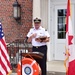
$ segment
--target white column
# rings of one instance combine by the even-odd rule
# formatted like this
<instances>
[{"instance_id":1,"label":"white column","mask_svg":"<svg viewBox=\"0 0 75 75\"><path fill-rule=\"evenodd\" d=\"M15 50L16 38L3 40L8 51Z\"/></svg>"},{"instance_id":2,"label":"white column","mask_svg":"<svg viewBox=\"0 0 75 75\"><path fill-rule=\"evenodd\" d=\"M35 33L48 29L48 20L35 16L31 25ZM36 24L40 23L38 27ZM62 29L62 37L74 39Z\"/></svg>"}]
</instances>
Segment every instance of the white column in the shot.
<instances>
[{"instance_id":1,"label":"white column","mask_svg":"<svg viewBox=\"0 0 75 75\"><path fill-rule=\"evenodd\" d=\"M51 51L52 50L51 47L52 46L51 41L51 35L50 38L50 42L48 44L48 49L47 53L48 61L51 61L51 57L52 59L51 55L53 55ZM50 18L51 18L50 16L51 12L50 14L51 7L50 9L51 4L51 0L48 0L48 27L47 27L50 34Z\"/></svg>"},{"instance_id":2,"label":"white column","mask_svg":"<svg viewBox=\"0 0 75 75\"><path fill-rule=\"evenodd\" d=\"M41 0L41 14L42 22L42 26L46 29L48 29L48 0Z\"/></svg>"},{"instance_id":3,"label":"white column","mask_svg":"<svg viewBox=\"0 0 75 75\"><path fill-rule=\"evenodd\" d=\"M33 19L37 17L41 18L40 15L40 0L33 0Z\"/></svg>"}]
</instances>

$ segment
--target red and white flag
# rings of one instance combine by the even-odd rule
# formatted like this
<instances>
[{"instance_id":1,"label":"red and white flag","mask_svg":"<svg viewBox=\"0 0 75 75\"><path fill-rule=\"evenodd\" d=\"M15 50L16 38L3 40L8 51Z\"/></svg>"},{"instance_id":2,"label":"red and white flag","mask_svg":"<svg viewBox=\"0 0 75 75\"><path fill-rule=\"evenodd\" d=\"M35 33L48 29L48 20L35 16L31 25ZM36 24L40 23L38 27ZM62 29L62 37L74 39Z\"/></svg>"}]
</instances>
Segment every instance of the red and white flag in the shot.
<instances>
[{"instance_id":1,"label":"red and white flag","mask_svg":"<svg viewBox=\"0 0 75 75\"><path fill-rule=\"evenodd\" d=\"M7 50L6 44L3 31L1 23L0 24L0 75L10 75L11 69L10 61L9 60L9 56Z\"/></svg>"},{"instance_id":2,"label":"red and white flag","mask_svg":"<svg viewBox=\"0 0 75 75\"><path fill-rule=\"evenodd\" d=\"M68 0L67 7L66 21L66 55L65 53L66 57L65 62L66 71L66 75L75 75L75 53L74 40L73 28L71 18L71 5L70 0Z\"/></svg>"}]
</instances>

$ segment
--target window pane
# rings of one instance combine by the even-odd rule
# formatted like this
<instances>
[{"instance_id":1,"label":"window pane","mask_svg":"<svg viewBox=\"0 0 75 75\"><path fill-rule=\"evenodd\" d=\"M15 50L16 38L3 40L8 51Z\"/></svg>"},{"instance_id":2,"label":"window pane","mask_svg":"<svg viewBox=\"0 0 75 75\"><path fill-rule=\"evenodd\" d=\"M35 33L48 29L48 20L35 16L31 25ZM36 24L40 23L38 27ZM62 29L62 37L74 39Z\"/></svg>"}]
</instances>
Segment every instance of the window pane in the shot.
<instances>
[{"instance_id":1,"label":"window pane","mask_svg":"<svg viewBox=\"0 0 75 75\"><path fill-rule=\"evenodd\" d=\"M59 31L58 34L58 39L62 38L63 39L67 38L66 37L66 32Z\"/></svg>"},{"instance_id":2,"label":"window pane","mask_svg":"<svg viewBox=\"0 0 75 75\"><path fill-rule=\"evenodd\" d=\"M62 23L63 21L63 17L60 17L59 15L58 19L58 23Z\"/></svg>"},{"instance_id":3,"label":"window pane","mask_svg":"<svg viewBox=\"0 0 75 75\"><path fill-rule=\"evenodd\" d=\"M63 10L61 9L59 10L58 11L58 16L63 16Z\"/></svg>"},{"instance_id":4,"label":"window pane","mask_svg":"<svg viewBox=\"0 0 75 75\"><path fill-rule=\"evenodd\" d=\"M63 31L63 28L61 24L59 25L58 26L58 31Z\"/></svg>"},{"instance_id":5,"label":"window pane","mask_svg":"<svg viewBox=\"0 0 75 75\"><path fill-rule=\"evenodd\" d=\"M66 16L66 9L59 9L58 12L58 16Z\"/></svg>"}]
</instances>

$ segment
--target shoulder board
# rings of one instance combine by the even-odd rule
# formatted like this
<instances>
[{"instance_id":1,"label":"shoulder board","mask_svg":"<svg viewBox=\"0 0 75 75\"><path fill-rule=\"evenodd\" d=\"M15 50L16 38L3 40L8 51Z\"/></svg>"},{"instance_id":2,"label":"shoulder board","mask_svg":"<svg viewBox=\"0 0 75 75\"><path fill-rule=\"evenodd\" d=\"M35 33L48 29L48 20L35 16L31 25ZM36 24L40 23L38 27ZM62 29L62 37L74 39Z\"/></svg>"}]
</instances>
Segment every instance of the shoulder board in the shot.
<instances>
[{"instance_id":1,"label":"shoulder board","mask_svg":"<svg viewBox=\"0 0 75 75\"><path fill-rule=\"evenodd\" d=\"M30 32L31 31L35 28L30 28Z\"/></svg>"}]
</instances>

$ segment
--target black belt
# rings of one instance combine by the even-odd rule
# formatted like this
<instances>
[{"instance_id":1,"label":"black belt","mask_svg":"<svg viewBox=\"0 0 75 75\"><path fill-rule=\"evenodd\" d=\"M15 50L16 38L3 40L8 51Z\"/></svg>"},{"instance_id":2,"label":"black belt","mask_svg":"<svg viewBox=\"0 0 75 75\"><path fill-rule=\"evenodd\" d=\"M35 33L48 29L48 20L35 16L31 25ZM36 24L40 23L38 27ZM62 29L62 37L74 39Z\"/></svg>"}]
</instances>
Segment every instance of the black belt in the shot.
<instances>
[{"instance_id":1,"label":"black belt","mask_svg":"<svg viewBox=\"0 0 75 75\"><path fill-rule=\"evenodd\" d=\"M39 48L47 46L45 45L41 46L33 46L33 48Z\"/></svg>"}]
</instances>

